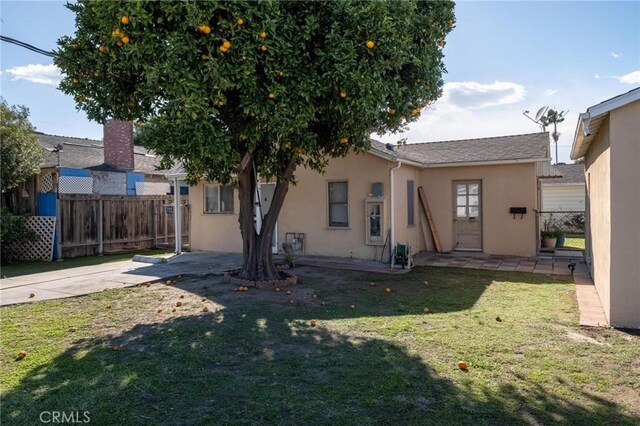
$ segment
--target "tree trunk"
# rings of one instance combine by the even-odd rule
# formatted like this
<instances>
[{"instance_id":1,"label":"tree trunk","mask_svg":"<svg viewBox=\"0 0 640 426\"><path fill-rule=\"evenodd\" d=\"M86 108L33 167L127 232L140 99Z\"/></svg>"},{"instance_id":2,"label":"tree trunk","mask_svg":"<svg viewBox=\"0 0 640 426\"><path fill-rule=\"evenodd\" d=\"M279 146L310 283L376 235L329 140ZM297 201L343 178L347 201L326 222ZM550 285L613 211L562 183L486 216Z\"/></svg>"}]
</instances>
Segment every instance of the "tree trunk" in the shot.
<instances>
[{"instance_id":1,"label":"tree trunk","mask_svg":"<svg viewBox=\"0 0 640 426\"><path fill-rule=\"evenodd\" d=\"M243 265L239 272L239 278L255 281L269 281L281 279L273 261L272 248L273 234L278 216L289 188L289 179L293 174L296 163L295 156L283 167L283 177L278 179L269 211L263 218L260 232L256 232L255 219L255 192L258 184L253 169L254 159L244 163L242 169L238 173L240 208L239 222L243 243Z\"/></svg>"}]
</instances>

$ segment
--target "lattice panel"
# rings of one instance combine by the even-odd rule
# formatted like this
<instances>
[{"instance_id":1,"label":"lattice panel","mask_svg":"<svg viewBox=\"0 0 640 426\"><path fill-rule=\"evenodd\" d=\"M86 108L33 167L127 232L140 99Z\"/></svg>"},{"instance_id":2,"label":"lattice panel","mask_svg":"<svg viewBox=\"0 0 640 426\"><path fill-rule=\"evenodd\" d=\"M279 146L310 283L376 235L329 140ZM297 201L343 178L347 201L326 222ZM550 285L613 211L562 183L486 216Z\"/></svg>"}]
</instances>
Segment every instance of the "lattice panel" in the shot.
<instances>
[{"instance_id":1,"label":"lattice panel","mask_svg":"<svg viewBox=\"0 0 640 426\"><path fill-rule=\"evenodd\" d=\"M93 177L61 176L60 175L59 182L59 193L64 194L93 194Z\"/></svg>"},{"instance_id":2,"label":"lattice panel","mask_svg":"<svg viewBox=\"0 0 640 426\"><path fill-rule=\"evenodd\" d=\"M53 177L52 173L47 173L41 177L41 192L45 193L52 192L54 188L53 181Z\"/></svg>"},{"instance_id":3,"label":"lattice panel","mask_svg":"<svg viewBox=\"0 0 640 426\"><path fill-rule=\"evenodd\" d=\"M170 184L161 182L135 182L136 195L167 195L170 191Z\"/></svg>"},{"instance_id":4,"label":"lattice panel","mask_svg":"<svg viewBox=\"0 0 640 426\"><path fill-rule=\"evenodd\" d=\"M28 217L25 221L25 227L36 232L39 238L34 242L27 242L19 245L15 245L11 247L15 254L17 260L40 260L51 261L53 257L54 238L55 234L56 216L34 216Z\"/></svg>"}]
</instances>

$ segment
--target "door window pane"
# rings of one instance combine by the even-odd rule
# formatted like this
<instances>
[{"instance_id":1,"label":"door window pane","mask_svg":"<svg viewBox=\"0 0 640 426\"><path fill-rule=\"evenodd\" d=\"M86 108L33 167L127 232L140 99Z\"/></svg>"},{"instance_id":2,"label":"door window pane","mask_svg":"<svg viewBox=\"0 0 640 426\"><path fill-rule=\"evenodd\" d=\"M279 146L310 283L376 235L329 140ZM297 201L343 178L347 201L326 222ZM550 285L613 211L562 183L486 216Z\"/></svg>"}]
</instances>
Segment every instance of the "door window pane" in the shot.
<instances>
[{"instance_id":1,"label":"door window pane","mask_svg":"<svg viewBox=\"0 0 640 426\"><path fill-rule=\"evenodd\" d=\"M457 196L457 205L460 206L465 206L466 204L466 200L467 200L466 196Z\"/></svg>"},{"instance_id":2,"label":"door window pane","mask_svg":"<svg viewBox=\"0 0 640 426\"><path fill-rule=\"evenodd\" d=\"M472 206L477 206L479 202L479 198L478 195L470 195L468 198L468 204Z\"/></svg>"},{"instance_id":3,"label":"door window pane","mask_svg":"<svg viewBox=\"0 0 640 426\"><path fill-rule=\"evenodd\" d=\"M456 186L457 190L457 194L462 195L466 194L467 192L467 185L465 184L457 184Z\"/></svg>"},{"instance_id":4,"label":"door window pane","mask_svg":"<svg viewBox=\"0 0 640 426\"><path fill-rule=\"evenodd\" d=\"M380 210L381 204L371 204L369 210L369 227L370 225L369 233L370 237L378 239L381 235L381 214Z\"/></svg>"},{"instance_id":5,"label":"door window pane","mask_svg":"<svg viewBox=\"0 0 640 426\"><path fill-rule=\"evenodd\" d=\"M478 217L479 215L479 208L477 207L472 206L470 207L469 208L469 216L472 217Z\"/></svg>"},{"instance_id":6,"label":"door window pane","mask_svg":"<svg viewBox=\"0 0 640 426\"><path fill-rule=\"evenodd\" d=\"M466 217L466 207L457 207L457 217Z\"/></svg>"},{"instance_id":7,"label":"door window pane","mask_svg":"<svg viewBox=\"0 0 640 426\"><path fill-rule=\"evenodd\" d=\"M468 186L470 195L471 194L478 194L479 188L479 184L469 184Z\"/></svg>"}]
</instances>

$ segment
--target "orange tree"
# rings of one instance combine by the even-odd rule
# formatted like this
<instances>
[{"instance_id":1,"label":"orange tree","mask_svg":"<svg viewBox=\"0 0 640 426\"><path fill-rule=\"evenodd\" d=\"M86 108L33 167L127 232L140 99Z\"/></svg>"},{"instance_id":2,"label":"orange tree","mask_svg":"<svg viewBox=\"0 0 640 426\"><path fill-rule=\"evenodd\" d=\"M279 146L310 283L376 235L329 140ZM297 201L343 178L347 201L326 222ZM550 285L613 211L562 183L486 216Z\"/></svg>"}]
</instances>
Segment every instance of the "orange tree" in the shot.
<instances>
[{"instance_id":1,"label":"orange tree","mask_svg":"<svg viewBox=\"0 0 640 426\"><path fill-rule=\"evenodd\" d=\"M238 275L249 280L270 280L278 278L270 249L275 223L297 166L322 171L331 158L368 150L370 132L395 132L420 115L420 110L441 94L445 37L454 26L454 3L447 1L275 1L139 2L82 0L68 6L76 15L76 35L60 39L55 61L65 76L59 88L74 96L77 106L98 122L111 118L147 123L147 145L163 157L165 165L181 162L191 184L203 179L237 183L240 203L239 223L243 242L244 264ZM277 182L272 203L258 233L254 225L254 199L258 176Z\"/></svg>"}]
</instances>

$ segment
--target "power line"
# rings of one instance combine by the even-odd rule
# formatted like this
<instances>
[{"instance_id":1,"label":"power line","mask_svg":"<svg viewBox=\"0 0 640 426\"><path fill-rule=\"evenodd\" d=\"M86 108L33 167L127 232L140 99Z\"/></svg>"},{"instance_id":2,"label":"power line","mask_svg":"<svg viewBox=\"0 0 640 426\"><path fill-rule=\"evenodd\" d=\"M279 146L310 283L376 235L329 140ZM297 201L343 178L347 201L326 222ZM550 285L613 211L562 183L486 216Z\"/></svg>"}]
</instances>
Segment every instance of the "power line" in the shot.
<instances>
[{"instance_id":1,"label":"power line","mask_svg":"<svg viewBox=\"0 0 640 426\"><path fill-rule=\"evenodd\" d=\"M27 43L8 37L0 35L0 40L6 42L19 46L40 54L50 57L55 57L55 54L53 52L44 50L36 47Z\"/></svg>"}]
</instances>

